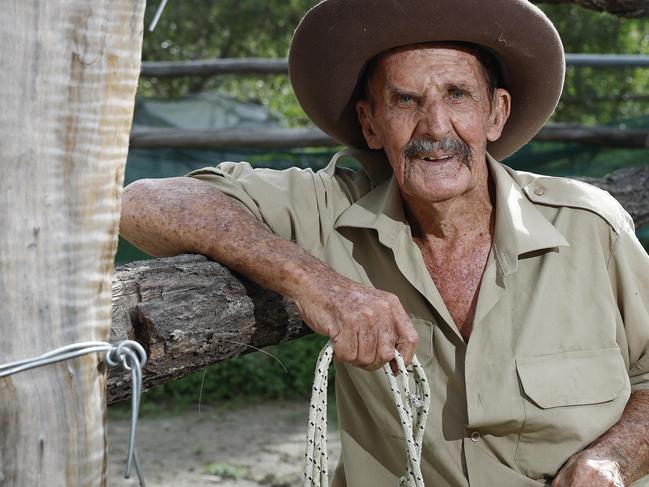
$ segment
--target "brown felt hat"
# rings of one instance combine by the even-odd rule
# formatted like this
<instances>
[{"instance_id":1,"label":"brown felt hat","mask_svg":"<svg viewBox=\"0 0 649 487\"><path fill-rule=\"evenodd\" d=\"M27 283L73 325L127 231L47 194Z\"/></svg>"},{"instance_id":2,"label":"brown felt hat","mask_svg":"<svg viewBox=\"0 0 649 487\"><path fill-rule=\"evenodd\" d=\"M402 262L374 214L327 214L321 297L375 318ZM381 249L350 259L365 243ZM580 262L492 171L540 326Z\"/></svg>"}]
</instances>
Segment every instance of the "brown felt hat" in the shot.
<instances>
[{"instance_id":1,"label":"brown felt hat","mask_svg":"<svg viewBox=\"0 0 649 487\"><path fill-rule=\"evenodd\" d=\"M292 86L303 109L316 125L340 143L357 148L367 148L356 114L355 105L359 91L358 85L368 61L381 52L400 46L437 41L457 41L477 44L489 50L500 62L501 86L509 90L512 96L511 114L500 139L488 145L489 152L497 159L503 159L527 143L541 128L554 110L561 94L565 72L564 52L560 37L551 22L542 11L526 0L324 0L308 11L295 31L289 54L289 70Z\"/></svg>"}]
</instances>

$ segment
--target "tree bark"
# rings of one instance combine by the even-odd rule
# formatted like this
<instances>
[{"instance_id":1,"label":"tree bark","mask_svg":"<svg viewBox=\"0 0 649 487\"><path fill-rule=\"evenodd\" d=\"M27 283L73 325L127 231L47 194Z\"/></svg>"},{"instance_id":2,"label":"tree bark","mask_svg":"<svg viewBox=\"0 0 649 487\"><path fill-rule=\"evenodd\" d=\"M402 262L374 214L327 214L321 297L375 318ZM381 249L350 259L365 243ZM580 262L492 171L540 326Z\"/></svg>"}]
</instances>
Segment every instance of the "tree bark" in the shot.
<instances>
[{"instance_id":1,"label":"tree bark","mask_svg":"<svg viewBox=\"0 0 649 487\"><path fill-rule=\"evenodd\" d=\"M575 4L585 8L629 18L638 17L649 16L649 3L645 0L530 0L536 4Z\"/></svg>"},{"instance_id":2,"label":"tree bark","mask_svg":"<svg viewBox=\"0 0 649 487\"><path fill-rule=\"evenodd\" d=\"M83 341L108 340L110 329L110 282L117 239L120 193L140 64L144 0L39 0L3 2L0 29L0 163L2 167L0 190L0 360L3 364L38 355L64 345ZM103 486L106 482L105 429L105 398L106 372L96 354L0 379L0 484L4 487L47 486Z\"/></svg>"},{"instance_id":3,"label":"tree bark","mask_svg":"<svg viewBox=\"0 0 649 487\"><path fill-rule=\"evenodd\" d=\"M113 278L113 329L111 340L118 341L128 337L137 339L150 354L150 360L144 371L144 383L147 388L185 375L217 362L249 352L262 347L279 343L310 333L293 305L281 296L262 288L202 256L186 255L138 262L116 268ZM604 179L589 181L611 192L631 213L637 225L649 224L649 166L618 170ZM129 377L115 374L108 381L108 403L124 399L129 393Z\"/></svg>"},{"instance_id":4,"label":"tree bark","mask_svg":"<svg viewBox=\"0 0 649 487\"><path fill-rule=\"evenodd\" d=\"M128 338L136 339L143 345L149 356L149 361L144 371L144 384L146 388L183 376L217 362L241 355L264 347L302 336L311 331L303 325L296 308L282 297L245 279L219 264L197 255L184 255L175 257L137 262L116 268L113 278L113 326L110 341L115 342ZM130 376L116 373L108 380L108 404L123 399L130 394Z\"/></svg>"},{"instance_id":5,"label":"tree bark","mask_svg":"<svg viewBox=\"0 0 649 487\"><path fill-rule=\"evenodd\" d=\"M208 130L160 129L135 132L131 134L130 146L134 149L183 148L187 147L200 148L245 148L268 149L304 147L334 147L340 144L317 128L298 128L292 129L276 128L266 129L230 129ZM567 124L557 124L544 127L532 140L541 141L576 143L613 147L632 148L649 148L649 130L621 129L606 127L595 127Z\"/></svg>"},{"instance_id":6,"label":"tree bark","mask_svg":"<svg viewBox=\"0 0 649 487\"><path fill-rule=\"evenodd\" d=\"M602 179L587 178L583 178L585 181L595 185L611 193L622 205L627 210L634 220L636 227L644 226L649 224L649 165L644 166L624 168L615 171Z\"/></svg>"}]
</instances>

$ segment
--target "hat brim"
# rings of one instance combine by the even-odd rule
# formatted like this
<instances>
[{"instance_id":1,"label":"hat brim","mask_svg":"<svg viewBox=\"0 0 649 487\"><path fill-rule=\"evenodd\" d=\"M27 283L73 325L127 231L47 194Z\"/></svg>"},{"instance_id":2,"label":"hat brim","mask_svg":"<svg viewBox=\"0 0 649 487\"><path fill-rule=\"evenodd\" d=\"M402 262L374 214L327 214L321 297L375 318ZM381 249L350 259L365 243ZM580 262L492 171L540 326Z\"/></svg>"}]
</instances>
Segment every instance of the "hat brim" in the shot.
<instances>
[{"instance_id":1,"label":"hat brim","mask_svg":"<svg viewBox=\"0 0 649 487\"><path fill-rule=\"evenodd\" d=\"M367 148L355 110L359 82L367 62L381 52L397 47L426 42L458 41L477 44L489 50L499 61L503 85L512 95L511 114L500 138L486 146L491 155L500 160L513 153L534 137L555 109L562 91L565 72L564 50L558 32L542 11L526 0L383 0L324 0L308 11L294 34L289 54L289 74L294 91L301 106L314 123L341 144L358 148Z\"/></svg>"}]
</instances>

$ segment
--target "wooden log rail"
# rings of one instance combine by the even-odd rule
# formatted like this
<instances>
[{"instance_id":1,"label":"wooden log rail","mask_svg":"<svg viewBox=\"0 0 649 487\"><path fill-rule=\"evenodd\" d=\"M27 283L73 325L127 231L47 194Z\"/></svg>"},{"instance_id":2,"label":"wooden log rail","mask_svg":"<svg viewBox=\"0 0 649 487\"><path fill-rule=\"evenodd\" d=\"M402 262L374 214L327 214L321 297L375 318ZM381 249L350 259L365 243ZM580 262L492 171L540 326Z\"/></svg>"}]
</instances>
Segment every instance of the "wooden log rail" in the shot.
<instances>
[{"instance_id":1,"label":"wooden log rail","mask_svg":"<svg viewBox=\"0 0 649 487\"><path fill-rule=\"evenodd\" d=\"M129 146L133 149L184 148L190 147L215 149L234 148L269 149L309 147L334 147L340 145L318 128L270 128L266 129L230 129L208 130L159 129L132 132ZM567 124L555 124L544 127L535 137L533 141L576 143L622 148L649 148L649 129L621 129L610 127L595 127Z\"/></svg>"},{"instance_id":2,"label":"wooden log rail","mask_svg":"<svg viewBox=\"0 0 649 487\"><path fill-rule=\"evenodd\" d=\"M259 348L287 341L310 333L292 304L280 296L256 285L219 264L197 255L184 255L175 257L138 262L116 268L113 278L113 323L111 337L112 344L128 337L137 339L148 352L150 359L144 371L144 384L146 388L183 376L217 362L238 356L254 350L251 346ZM649 223L649 166L621 169L602 179L588 181L610 191L630 212L638 226ZM129 376L113 375L108 382L108 403L128 397L130 384Z\"/></svg>"},{"instance_id":3,"label":"wooden log rail","mask_svg":"<svg viewBox=\"0 0 649 487\"><path fill-rule=\"evenodd\" d=\"M141 77L172 78L186 76L197 76L208 77L232 74L243 75L288 75L288 58L216 58L214 59L186 60L182 61L147 61L142 63ZM565 63L569 66L613 66L636 67L649 67L649 57L641 55L613 55L579 54L567 53Z\"/></svg>"},{"instance_id":4,"label":"wooden log rail","mask_svg":"<svg viewBox=\"0 0 649 487\"><path fill-rule=\"evenodd\" d=\"M179 61L148 61L142 63L141 77L170 78L184 76L212 76L230 74L244 74L267 75L277 74L284 75L288 74L288 63L286 58L221 58L217 59L210 59Z\"/></svg>"},{"instance_id":5,"label":"wooden log rail","mask_svg":"<svg viewBox=\"0 0 649 487\"><path fill-rule=\"evenodd\" d=\"M143 345L150 357L144 371L143 381L145 389L183 376L217 362L255 351L251 346L259 348L280 343L310 333L293 305L281 296L260 287L219 264L197 255L183 255L175 257L136 262L116 268L113 277L113 325L110 342L114 343L128 338L135 339ZM109 404L127 397L130 393L130 377L122 374L114 374L109 378L107 400Z\"/></svg>"}]
</instances>

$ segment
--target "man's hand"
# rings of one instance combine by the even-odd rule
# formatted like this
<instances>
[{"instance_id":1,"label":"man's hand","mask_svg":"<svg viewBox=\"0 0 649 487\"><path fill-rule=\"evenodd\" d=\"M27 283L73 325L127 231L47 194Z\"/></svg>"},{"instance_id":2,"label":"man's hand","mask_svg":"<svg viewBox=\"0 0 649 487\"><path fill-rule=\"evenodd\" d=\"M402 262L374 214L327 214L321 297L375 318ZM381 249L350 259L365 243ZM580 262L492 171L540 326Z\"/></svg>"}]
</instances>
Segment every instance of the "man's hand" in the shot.
<instances>
[{"instance_id":1,"label":"man's hand","mask_svg":"<svg viewBox=\"0 0 649 487\"><path fill-rule=\"evenodd\" d=\"M394 358L395 347L403 357L407 365L411 362L418 340L418 336L410 319L396 296L390 293L367 287L350 280L331 270L320 268L306 278L308 283L297 296L296 305L306 323L316 332L330 337L334 348L334 360L341 362L346 362L368 370L376 370Z\"/></svg>"},{"instance_id":2,"label":"man's hand","mask_svg":"<svg viewBox=\"0 0 649 487\"><path fill-rule=\"evenodd\" d=\"M585 450L576 454L567 461L552 484L553 487L601 487L625 487L649 473L649 391L644 390L632 393L623 413L618 423L596 440Z\"/></svg>"},{"instance_id":3,"label":"man's hand","mask_svg":"<svg viewBox=\"0 0 649 487\"><path fill-rule=\"evenodd\" d=\"M615 461L602 459L593 458L585 451L571 457L561 470L559 474L552 483L552 487L625 487L625 483L619 466Z\"/></svg>"}]
</instances>

